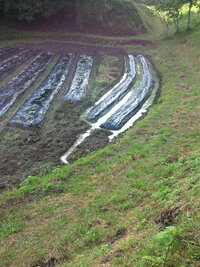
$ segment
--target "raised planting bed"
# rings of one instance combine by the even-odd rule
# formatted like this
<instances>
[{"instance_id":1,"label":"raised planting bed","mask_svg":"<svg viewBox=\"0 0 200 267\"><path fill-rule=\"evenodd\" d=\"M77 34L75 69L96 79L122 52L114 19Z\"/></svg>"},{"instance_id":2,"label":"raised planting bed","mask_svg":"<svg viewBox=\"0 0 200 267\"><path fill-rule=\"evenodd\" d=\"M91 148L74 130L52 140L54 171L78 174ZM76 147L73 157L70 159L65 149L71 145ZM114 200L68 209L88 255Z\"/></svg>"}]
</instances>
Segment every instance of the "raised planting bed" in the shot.
<instances>
[{"instance_id":1,"label":"raised planting bed","mask_svg":"<svg viewBox=\"0 0 200 267\"><path fill-rule=\"evenodd\" d=\"M147 58L133 54L128 54L124 51L92 48L79 46L62 46L34 44L30 46L25 45L17 51L15 56L4 62L14 59L24 53L33 50L37 53L13 69L13 73L2 79L0 87L0 165L0 190L17 184L29 175L37 175L45 172L61 163L67 163L83 155L87 152L96 150L104 146L121 133L127 130L137 119L142 117L154 102L159 84L155 71ZM148 87L152 84L155 76L156 82L152 90L143 97L138 91L137 107L133 106L134 92L140 89ZM113 127L104 129L104 124L108 122L113 118ZM11 48L0 48L0 54L9 52ZM89 120L87 115L95 111L95 117ZM68 101L63 100L63 96L69 96Z\"/></svg>"},{"instance_id":2,"label":"raised planting bed","mask_svg":"<svg viewBox=\"0 0 200 267\"><path fill-rule=\"evenodd\" d=\"M156 95L153 89L157 90L157 78L154 70L148 59L141 55L138 55L135 59L132 55L128 55L128 69L126 64L125 73L120 82L110 91L104 95L88 113L86 111L86 119L90 113L94 114L95 121L91 123L91 128L79 136L76 141L61 158L61 161L65 164L67 164L69 159L73 153L76 153L77 149L84 146L89 137L93 136L96 130L102 130L102 128L106 128L110 141L113 136L117 136L121 130L122 132L128 129L132 124L134 118L134 121L141 117L143 112L152 104ZM153 98L147 103L148 98ZM133 116L137 113L137 119Z\"/></svg>"},{"instance_id":3,"label":"raised planting bed","mask_svg":"<svg viewBox=\"0 0 200 267\"><path fill-rule=\"evenodd\" d=\"M79 61L78 61L75 74L70 86L69 90L67 92L63 97L63 98L72 102L80 102L85 97L86 91L88 87L89 79L92 68L93 63L93 59L91 56L81 55Z\"/></svg>"},{"instance_id":4,"label":"raised planting bed","mask_svg":"<svg viewBox=\"0 0 200 267\"><path fill-rule=\"evenodd\" d=\"M0 48L0 60L3 60L15 54L20 51L19 48L9 47L2 47L4 48Z\"/></svg>"},{"instance_id":5,"label":"raised planting bed","mask_svg":"<svg viewBox=\"0 0 200 267\"><path fill-rule=\"evenodd\" d=\"M42 53L31 63L18 75L14 78L7 84L4 86L0 88L0 117L4 115L4 114L14 102L20 94L24 92L33 82L36 78L39 73L46 67L50 60L52 56L52 54L48 53Z\"/></svg>"},{"instance_id":6,"label":"raised planting bed","mask_svg":"<svg viewBox=\"0 0 200 267\"><path fill-rule=\"evenodd\" d=\"M106 94L96 103L94 107L89 110L87 114L87 119L96 121L100 117L106 112L119 102L130 89L134 82L134 80L136 76L136 66L134 58L132 55L128 55L125 59L124 74L121 80Z\"/></svg>"},{"instance_id":7,"label":"raised planting bed","mask_svg":"<svg viewBox=\"0 0 200 267\"><path fill-rule=\"evenodd\" d=\"M15 114L9 122L13 124L20 124L24 126L29 126L38 124L43 118L48 108L54 97L63 84L70 67L73 56L72 54L65 54L61 55L57 62L49 74L37 88L33 92L24 103L22 107Z\"/></svg>"},{"instance_id":8,"label":"raised planting bed","mask_svg":"<svg viewBox=\"0 0 200 267\"><path fill-rule=\"evenodd\" d=\"M145 101L146 101L150 94L154 86L155 82L155 78L151 71L152 67L152 66L148 60L148 59L141 55L138 55L137 58L140 62L142 67L142 77L140 82L128 99L125 104L122 105L116 112L103 123L102 123L101 127L106 128L110 130L118 130L122 127L123 127L126 122L137 112Z\"/></svg>"},{"instance_id":9,"label":"raised planting bed","mask_svg":"<svg viewBox=\"0 0 200 267\"><path fill-rule=\"evenodd\" d=\"M18 67L24 62L34 56L38 54L40 52L37 50L28 50L21 53L22 54L16 55L16 56L5 61L0 65L0 79L1 79L12 72L13 71Z\"/></svg>"}]
</instances>

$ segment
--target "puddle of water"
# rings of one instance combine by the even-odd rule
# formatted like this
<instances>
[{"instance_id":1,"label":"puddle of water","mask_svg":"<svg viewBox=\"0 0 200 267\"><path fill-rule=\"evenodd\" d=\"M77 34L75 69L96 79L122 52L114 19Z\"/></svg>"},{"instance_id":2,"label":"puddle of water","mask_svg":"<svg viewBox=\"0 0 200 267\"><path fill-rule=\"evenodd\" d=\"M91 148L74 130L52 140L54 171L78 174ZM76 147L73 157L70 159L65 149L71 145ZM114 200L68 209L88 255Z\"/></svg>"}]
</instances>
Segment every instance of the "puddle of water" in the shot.
<instances>
[{"instance_id":1,"label":"puddle of water","mask_svg":"<svg viewBox=\"0 0 200 267\"><path fill-rule=\"evenodd\" d=\"M77 140L69 149L61 158L61 160L64 164L68 164L67 158L71 155L80 144L88 137L92 134L95 129L96 128L91 127L93 128L91 128L87 131L79 136Z\"/></svg>"},{"instance_id":2,"label":"puddle of water","mask_svg":"<svg viewBox=\"0 0 200 267\"><path fill-rule=\"evenodd\" d=\"M86 133L80 135L77 140L71 148L61 157L61 161L65 164L68 164L67 159L75 150L83 141L93 133L95 129L99 129L101 124L105 122L117 109L127 101L130 96L132 92L129 92L123 99L106 114L103 117L99 118L97 122L91 124L91 128L85 132Z\"/></svg>"},{"instance_id":3,"label":"puddle of water","mask_svg":"<svg viewBox=\"0 0 200 267\"><path fill-rule=\"evenodd\" d=\"M76 71L73 79L69 89L67 93L63 98L72 102L79 102L85 97L86 91L88 87L89 79L93 64L93 59L91 56L81 55L79 61L78 60Z\"/></svg>"}]
</instances>

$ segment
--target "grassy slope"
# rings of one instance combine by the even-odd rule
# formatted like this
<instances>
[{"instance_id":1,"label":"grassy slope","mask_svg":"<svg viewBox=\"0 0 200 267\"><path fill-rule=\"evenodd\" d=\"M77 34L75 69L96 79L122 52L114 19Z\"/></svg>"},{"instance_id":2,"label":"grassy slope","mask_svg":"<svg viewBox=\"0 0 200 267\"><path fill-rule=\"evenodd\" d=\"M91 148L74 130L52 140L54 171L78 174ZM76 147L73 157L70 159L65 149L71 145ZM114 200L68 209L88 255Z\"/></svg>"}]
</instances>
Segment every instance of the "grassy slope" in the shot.
<instances>
[{"instance_id":1,"label":"grassy slope","mask_svg":"<svg viewBox=\"0 0 200 267\"><path fill-rule=\"evenodd\" d=\"M104 266L162 266L199 266L199 222L198 203L199 199L200 145L199 131L200 127L199 112L200 105L199 96L200 31L197 27L193 32L177 36L170 40L163 40L157 41L157 48L143 48L142 52L148 54L153 60L162 77L162 86L160 98L143 120L139 121L120 138L115 143L88 155L67 166L62 167L42 177L30 177L24 181L19 189L3 194L1 201L1 232L2 246L0 250L2 266L53 266L53 262L57 266Z\"/></svg>"},{"instance_id":2,"label":"grassy slope","mask_svg":"<svg viewBox=\"0 0 200 267\"><path fill-rule=\"evenodd\" d=\"M130 0L116 0L108 2L108 5L101 4L97 5L95 1L88 1L76 7L76 11L72 10L72 13L76 12L76 18L67 18L64 11L45 19L40 18L38 17L34 23L30 23L22 22L18 24L18 27L24 28L25 27L28 31L22 31L7 27L7 23L6 18L0 18L0 40L5 39L12 33L12 39L24 38L25 39L36 36L37 34L41 35L41 30L44 31L50 30L45 35L57 34L62 35L77 35L77 31L76 33L71 32L72 29L82 31L78 35L81 36L85 36L84 31L86 33L90 32L96 34L88 34L88 36L96 36L97 32L107 36L102 36L109 39L109 35L119 35L120 39L125 35L137 35L141 33L146 33L153 24L152 19L145 14L149 11L146 6L142 4L137 4ZM9 25L17 25L13 20L12 24L9 20ZM39 32L35 32L37 28Z\"/></svg>"}]
</instances>

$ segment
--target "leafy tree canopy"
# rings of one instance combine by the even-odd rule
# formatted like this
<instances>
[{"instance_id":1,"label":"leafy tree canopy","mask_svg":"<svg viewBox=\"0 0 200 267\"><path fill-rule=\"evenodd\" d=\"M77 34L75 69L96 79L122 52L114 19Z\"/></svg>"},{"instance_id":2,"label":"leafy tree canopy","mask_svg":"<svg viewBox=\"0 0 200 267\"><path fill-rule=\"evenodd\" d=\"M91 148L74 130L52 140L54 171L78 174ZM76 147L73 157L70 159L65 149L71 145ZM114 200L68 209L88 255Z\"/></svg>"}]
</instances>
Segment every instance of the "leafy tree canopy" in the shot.
<instances>
[{"instance_id":1,"label":"leafy tree canopy","mask_svg":"<svg viewBox=\"0 0 200 267\"><path fill-rule=\"evenodd\" d=\"M55 14L59 11L63 11L62 14L67 15L74 20L73 22L80 28L88 27L89 29L92 24L95 27L105 29L114 33L118 33L135 34L145 30L141 17L133 0L58 0L54 1L50 0L0 0L0 12L6 17L16 18L30 22L36 20L38 16L48 17Z\"/></svg>"},{"instance_id":2,"label":"leafy tree canopy","mask_svg":"<svg viewBox=\"0 0 200 267\"><path fill-rule=\"evenodd\" d=\"M72 0L58 0L54 1L50 0L0 0L0 6L1 12L5 14L5 15L10 14L15 15L17 18L29 21L35 20L34 19L36 15L41 15L47 17L55 13L63 8L71 6L76 2Z\"/></svg>"}]
</instances>

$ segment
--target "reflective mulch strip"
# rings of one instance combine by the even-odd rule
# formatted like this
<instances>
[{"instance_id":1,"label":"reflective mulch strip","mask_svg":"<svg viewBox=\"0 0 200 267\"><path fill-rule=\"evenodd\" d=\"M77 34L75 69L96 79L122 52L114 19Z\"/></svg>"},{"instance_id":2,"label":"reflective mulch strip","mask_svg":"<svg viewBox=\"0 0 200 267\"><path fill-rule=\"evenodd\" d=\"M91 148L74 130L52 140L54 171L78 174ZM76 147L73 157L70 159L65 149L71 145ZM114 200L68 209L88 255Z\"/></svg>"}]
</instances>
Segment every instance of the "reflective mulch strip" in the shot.
<instances>
[{"instance_id":1,"label":"reflective mulch strip","mask_svg":"<svg viewBox=\"0 0 200 267\"><path fill-rule=\"evenodd\" d=\"M22 124L24 126L29 126L38 124L43 118L50 104L58 90L61 88L68 72L70 67L73 56L72 54L61 55L61 56L47 77L43 81L32 93L24 103L23 105L17 112L10 121L10 123L18 124Z\"/></svg>"},{"instance_id":2,"label":"reflective mulch strip","mask_svg":"<svg viewBox=\"0 0 200 267\"><path fill-rule=\"evenodd\" d=\"M14 55L21 50L19 48L9 47L2 47L4 48L0 48L0 60L3 60L9 57Z\"/></svg>"},{"instance_id":3,"label":"reflective mulch strip","mask_svg":"<svg viewBox=\"0 0 200 267\"><path fill-rule=\"evenodd\" d=\"M31 63L17 76L10 81L9 83L4 86L0 88L0 116L4 116L3 115L9 108L20 94L26 90L33 82L36 78L39 73L45 68L52 57L52 54L46 53L42 53Z\"/></svg>"},{"instance_id":4,"label":"reflective mulch strip","mask_svg":"<svg viewBox=\"0 0 200 267\"><path fill-rule=\"evenodd\" d=\"M140 83L136 89L134 90L132 94L124 105L119 108L111 117L107 119L107 121L102 124L101 127L106 128L112 130L117 130L121 128L139 109L141 106L143 104L150 94L154 86L155 82L155 77L152 75L151 70L152 67L150 63L144 56L140 55L136 58L141 62L143 71L142 78L141 82Z\"/></svg>"},{"instance_id":5,"label":"reflective mulch strip","mask_svg":"<svg viewBox=\"0 0 200 267\"><path fill-rule=\"evenodd\" d=\"M3 62L0 66L0 79L9 74L13 71L24 62L30 58L34 56L40 52L37 50L27 50L29 51L25 51L18 55Z\"/></svg>"},{"instance_id":6,"label":"reflective mulch strip","mask_svg":"<svg viewBox=\"0 0 200 267\"><path fill-rule=\"evenodd\" d=\"M96 105L91 109L89 111L87 115L87 119L96 121L98 119L106 112L119 102L129 90L133 84L134 81L136 76L136 66L134 58L132 55L128 55L125 59L125 69L124 74L122 78L119 82L119 83L114 86L110 91L106 98L102 97L102 100L98 101Z\"/></svg>"},{"instance_id":7,"label":"reflective mulch strip","mask_svg":"<svg viewBox=\"0 0 200 267\"><path fill-rule=\"evenodd\" d=\"M81 55L79 61L78 60L76 71L73 79L69 89L67 93L63 98L72 102L79 102L85 97L86 91L88 87L89 79L92 68L93 63L93 59L91 56Z\"/></svg>"}]
</instances>

